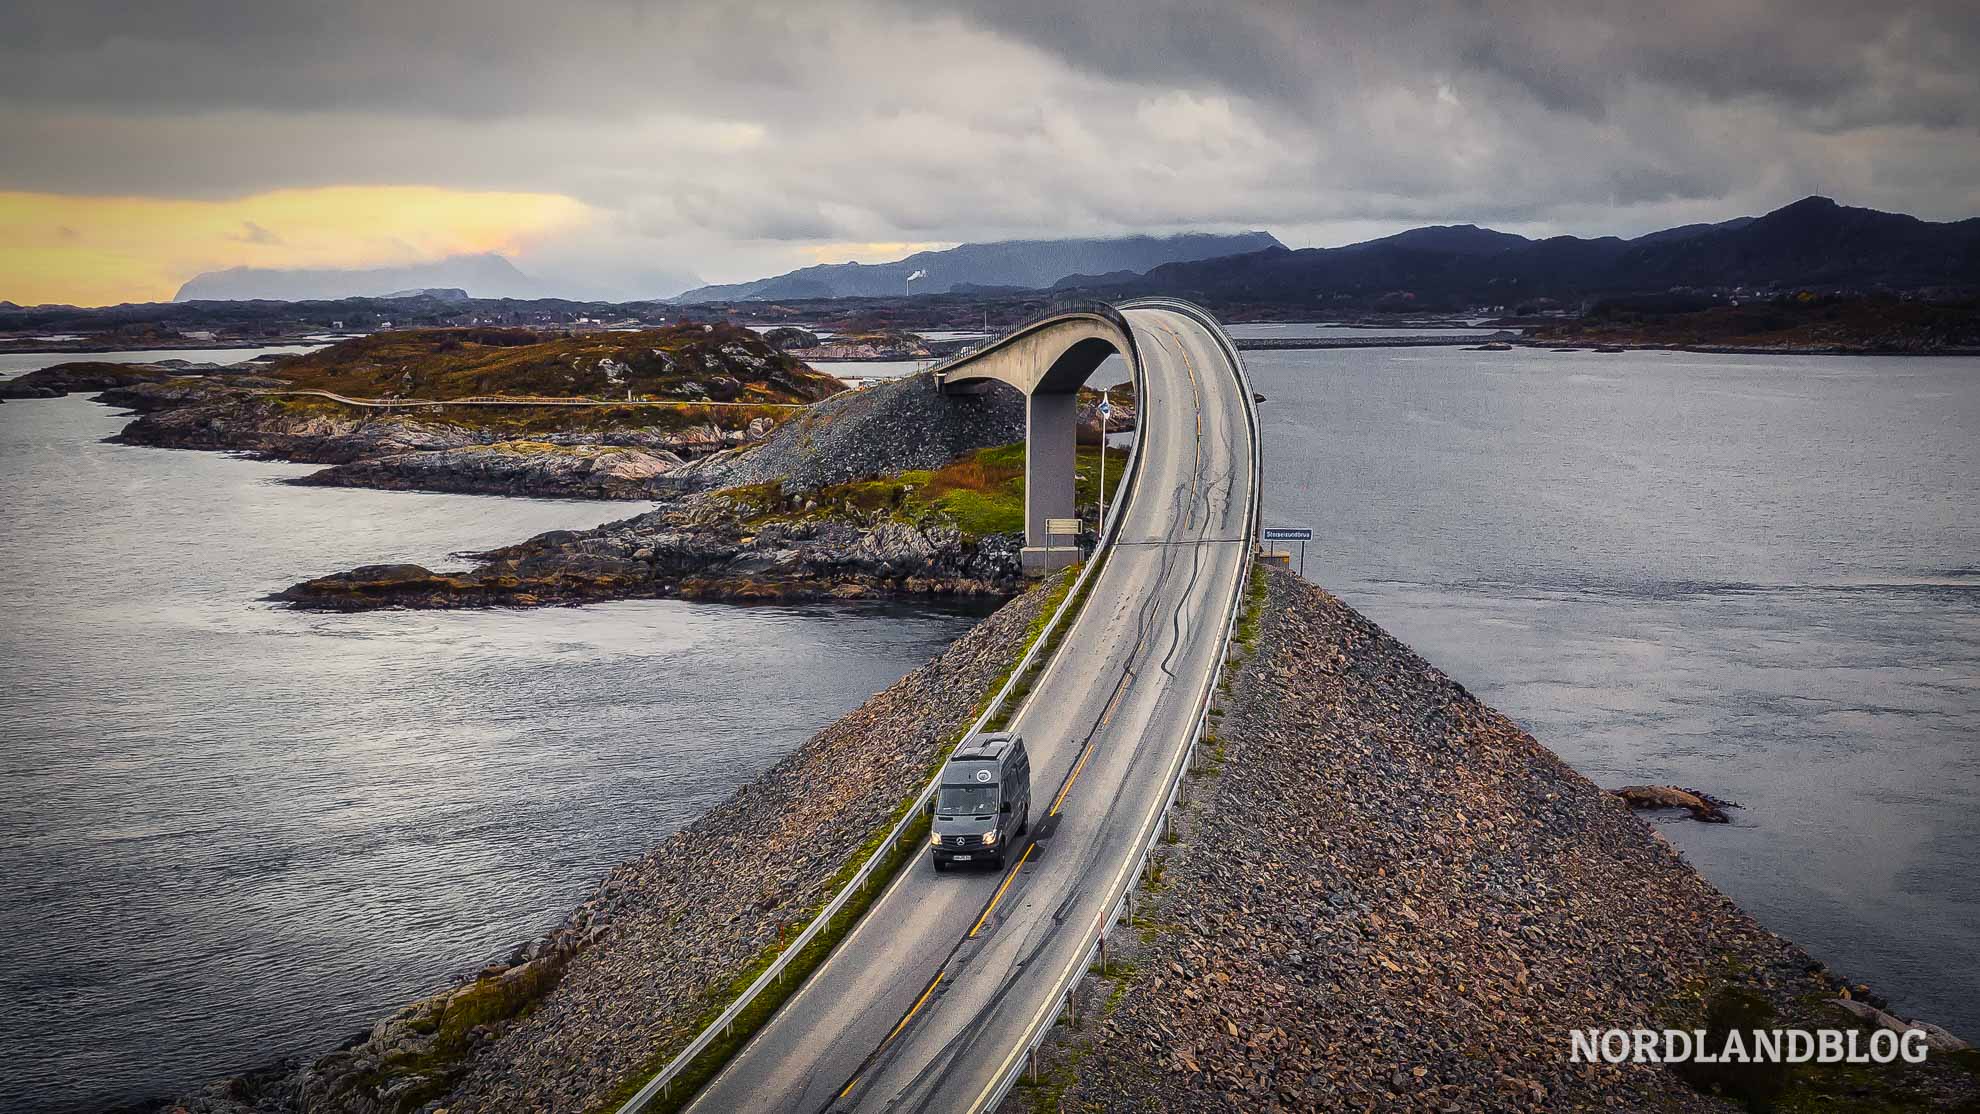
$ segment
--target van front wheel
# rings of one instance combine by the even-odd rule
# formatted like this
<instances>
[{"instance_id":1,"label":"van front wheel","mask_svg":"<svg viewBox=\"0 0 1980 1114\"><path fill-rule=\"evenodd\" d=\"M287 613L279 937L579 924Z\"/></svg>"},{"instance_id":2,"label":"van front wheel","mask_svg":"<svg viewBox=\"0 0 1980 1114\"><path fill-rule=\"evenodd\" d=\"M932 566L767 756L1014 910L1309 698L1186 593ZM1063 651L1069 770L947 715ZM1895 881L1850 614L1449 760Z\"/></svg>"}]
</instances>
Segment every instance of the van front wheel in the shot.
<instances>
[{"instance_id":1,"label":"van front wheel","mask_svg":"<svg viewBox=\"0 0 1980 1114\"><path fill-rule=\"evenodd\" d=\"M933 867L936 872L941 873L946 871L946 864L939 858L932 858Z\"/></svg>"}]
</instances>

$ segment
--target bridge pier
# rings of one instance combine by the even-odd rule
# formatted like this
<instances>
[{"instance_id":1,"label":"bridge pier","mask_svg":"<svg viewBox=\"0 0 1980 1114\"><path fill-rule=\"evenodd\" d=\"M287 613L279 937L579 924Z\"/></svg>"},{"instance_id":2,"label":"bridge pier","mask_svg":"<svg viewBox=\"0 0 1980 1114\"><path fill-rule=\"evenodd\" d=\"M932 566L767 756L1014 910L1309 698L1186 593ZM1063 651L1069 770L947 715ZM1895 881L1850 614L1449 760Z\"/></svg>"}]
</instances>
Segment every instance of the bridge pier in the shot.
<instances>
[{"instance_id":1,"label":"bridge pier","mask_svg":"<svg viewBox=\"0 0 1980 1114\"><path fill-rule=\"evenodd\" d=\"M990 381L1005 383L1023 393L1027 404L1025 542L1020 556L1024 574L1037 577L1078 562L1082 552L1076 538L1048 534L1047 520L1076 518L1076 473L1077 391L1100 364L1117 353L1128 361L1137 385L1140 381L1139 357L1131 326L1117 308L1099 304L1054 311L935 369L942 391L971 391Z\"/></svg>"},{"instance_id":2,"label":"bridge pier","mask_svg":"<svg viewBox=\"0 0 1980 1114\"><path fill-rule=\"evenodd\" d=\"M1076 563L1081 553L1075 538L1050 536L1046 521L1076 517L1076 468L1077 394L1038 393L1027 395L1025 545L1021 553L1022 568L1026 575L1039 576Z\"/></svg>"}]
</instances>

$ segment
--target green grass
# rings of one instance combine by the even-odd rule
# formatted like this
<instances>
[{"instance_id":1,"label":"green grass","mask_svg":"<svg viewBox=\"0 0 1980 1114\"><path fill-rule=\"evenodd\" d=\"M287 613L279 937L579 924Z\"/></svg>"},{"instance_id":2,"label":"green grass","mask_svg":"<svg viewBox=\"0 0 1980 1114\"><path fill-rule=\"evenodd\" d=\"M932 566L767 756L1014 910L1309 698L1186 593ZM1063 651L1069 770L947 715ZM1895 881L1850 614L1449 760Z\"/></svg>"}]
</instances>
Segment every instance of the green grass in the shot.
<instances>
[{"instance_id":1,"label":"green grass","mask_svg":"<svg viewBox=\"0 0 1980 1114\"><path fill-rule=\"evenodd\" d=\"M519 969L506 978L485 979L472 983L448 997L438 1013L410 1026L416 1033L433 1038L427 1044L385 1055L372 1070L347 1077L341 1093L380 1098L385 1109L405 1114L450 1091L466 1069L474 1029L521 1017L554 988L562 972L561 963L542 959ZM386 1099L378 1093L388 1088L398 1088Z\"/></svg>"},{"instance_id":2,"label":"green grass","mask_svg":"<svg viewBox=\"0 0 1980 1114\"><path fill-rule=\"evenodd\" d=\"M898 521L913 523L947 522L973 538L1024 531L1025 448L1023 443L981 449L935 469L909 471L879 478L834 485L788 496L772 483L723 490L754 522L791 521L812 517L870 516L881 512ZM1081 447L1076 457L1075 499L1079 507L1098 499L1100 454L1098 447ZM1128 458L1125 450L1109 450L1107 468L1109 487L1117 485ZM803 511L805 503L816 504L813 511Z\"/></svg>"}]
</instances>

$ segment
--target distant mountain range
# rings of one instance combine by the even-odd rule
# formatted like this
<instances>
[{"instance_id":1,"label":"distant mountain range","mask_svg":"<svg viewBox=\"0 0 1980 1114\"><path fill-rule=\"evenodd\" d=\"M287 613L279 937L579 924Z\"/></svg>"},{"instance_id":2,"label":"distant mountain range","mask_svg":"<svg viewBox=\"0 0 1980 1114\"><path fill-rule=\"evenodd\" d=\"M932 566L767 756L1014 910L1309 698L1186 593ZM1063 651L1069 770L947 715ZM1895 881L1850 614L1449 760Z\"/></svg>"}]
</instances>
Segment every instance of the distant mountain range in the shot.
<instances>
[{"instance_id":1,"label":"distant mountain range","mask_svg":"<svg viewBox=\"0 0 1980 1114\"><path fill-rule=\"evenodd\" d=\"M1073 275L1054 284L1108 298L1160 292L1212 304L1364 305L1405 302L1428 308L1513 304L1538 298L1573 299L1619 294L1661 292L1675 288L1830 288L1907 290L1980 287L1980 218L1940 223L1809 197L1760 217L1678 227L1628 239L1560 237L1537 240L1468 225L1427 227L1337 248L1289 250L1279 246L1241 255L1160 265L1138 276Z\"/></svg>"},{"instance_id":2,"label":"distant mountain range","mask_svg":"<svg viewBox=\"0 0 1980 1114\"><path fill-rule=\"evenodd\" d=\"M727 301L770 301L849 297L893 297L918 294L1043 289L1070 274L1112 272L1119 277L1131 277L1163 264L1200 260L1283 247L1270 233L1255 231L1232 235L1194 233L1165 237L1139 236L1105 239L1022 240L960 245L951 249L916 253L898 261L878 264L845 263L817 265L750 282L704 286L679 294L673 301L685 304Z\"/></svg>"},{"instance_id":3,"label":"distant mountain range","mask_svg":"<svg viewBox=\"0 0 1980 1114\"><path fill-rule=\"evenodd\" d=\"M212 300L216 301L261 299L288 301L329 300L353 297L408 297L423 293L494 299L507 298L530 299L554 296L544 285L516 268L508 259L496 253L451 256L431 263L371 269L270 269L239 267L202 273L185 283L175 295L174 301Z\"/></svg>"}]
</instances>

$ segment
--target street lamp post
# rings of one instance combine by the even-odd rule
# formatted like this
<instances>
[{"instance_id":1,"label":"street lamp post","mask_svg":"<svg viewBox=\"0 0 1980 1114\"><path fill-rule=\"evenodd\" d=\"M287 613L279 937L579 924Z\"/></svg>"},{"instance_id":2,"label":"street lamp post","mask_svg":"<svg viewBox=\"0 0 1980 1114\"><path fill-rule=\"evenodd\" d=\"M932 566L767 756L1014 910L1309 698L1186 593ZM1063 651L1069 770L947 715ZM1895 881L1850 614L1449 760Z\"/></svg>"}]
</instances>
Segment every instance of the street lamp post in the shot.
<instances>
[{"instance_id":1,"label":"street lamp post","mask_svg":"<svg viewBox=\"0 0 1980 1114\"><path fill-rule=\"evenodd\" d=\"M1108 427L1111 410L1110 399L1104 390L1098 409L1100 420L1099 459L1099 513L1097 530L1104 533L1105 526L1107 489L1105 483L1106 454L1108 446Z\"/></svg>"}]
</instances>

